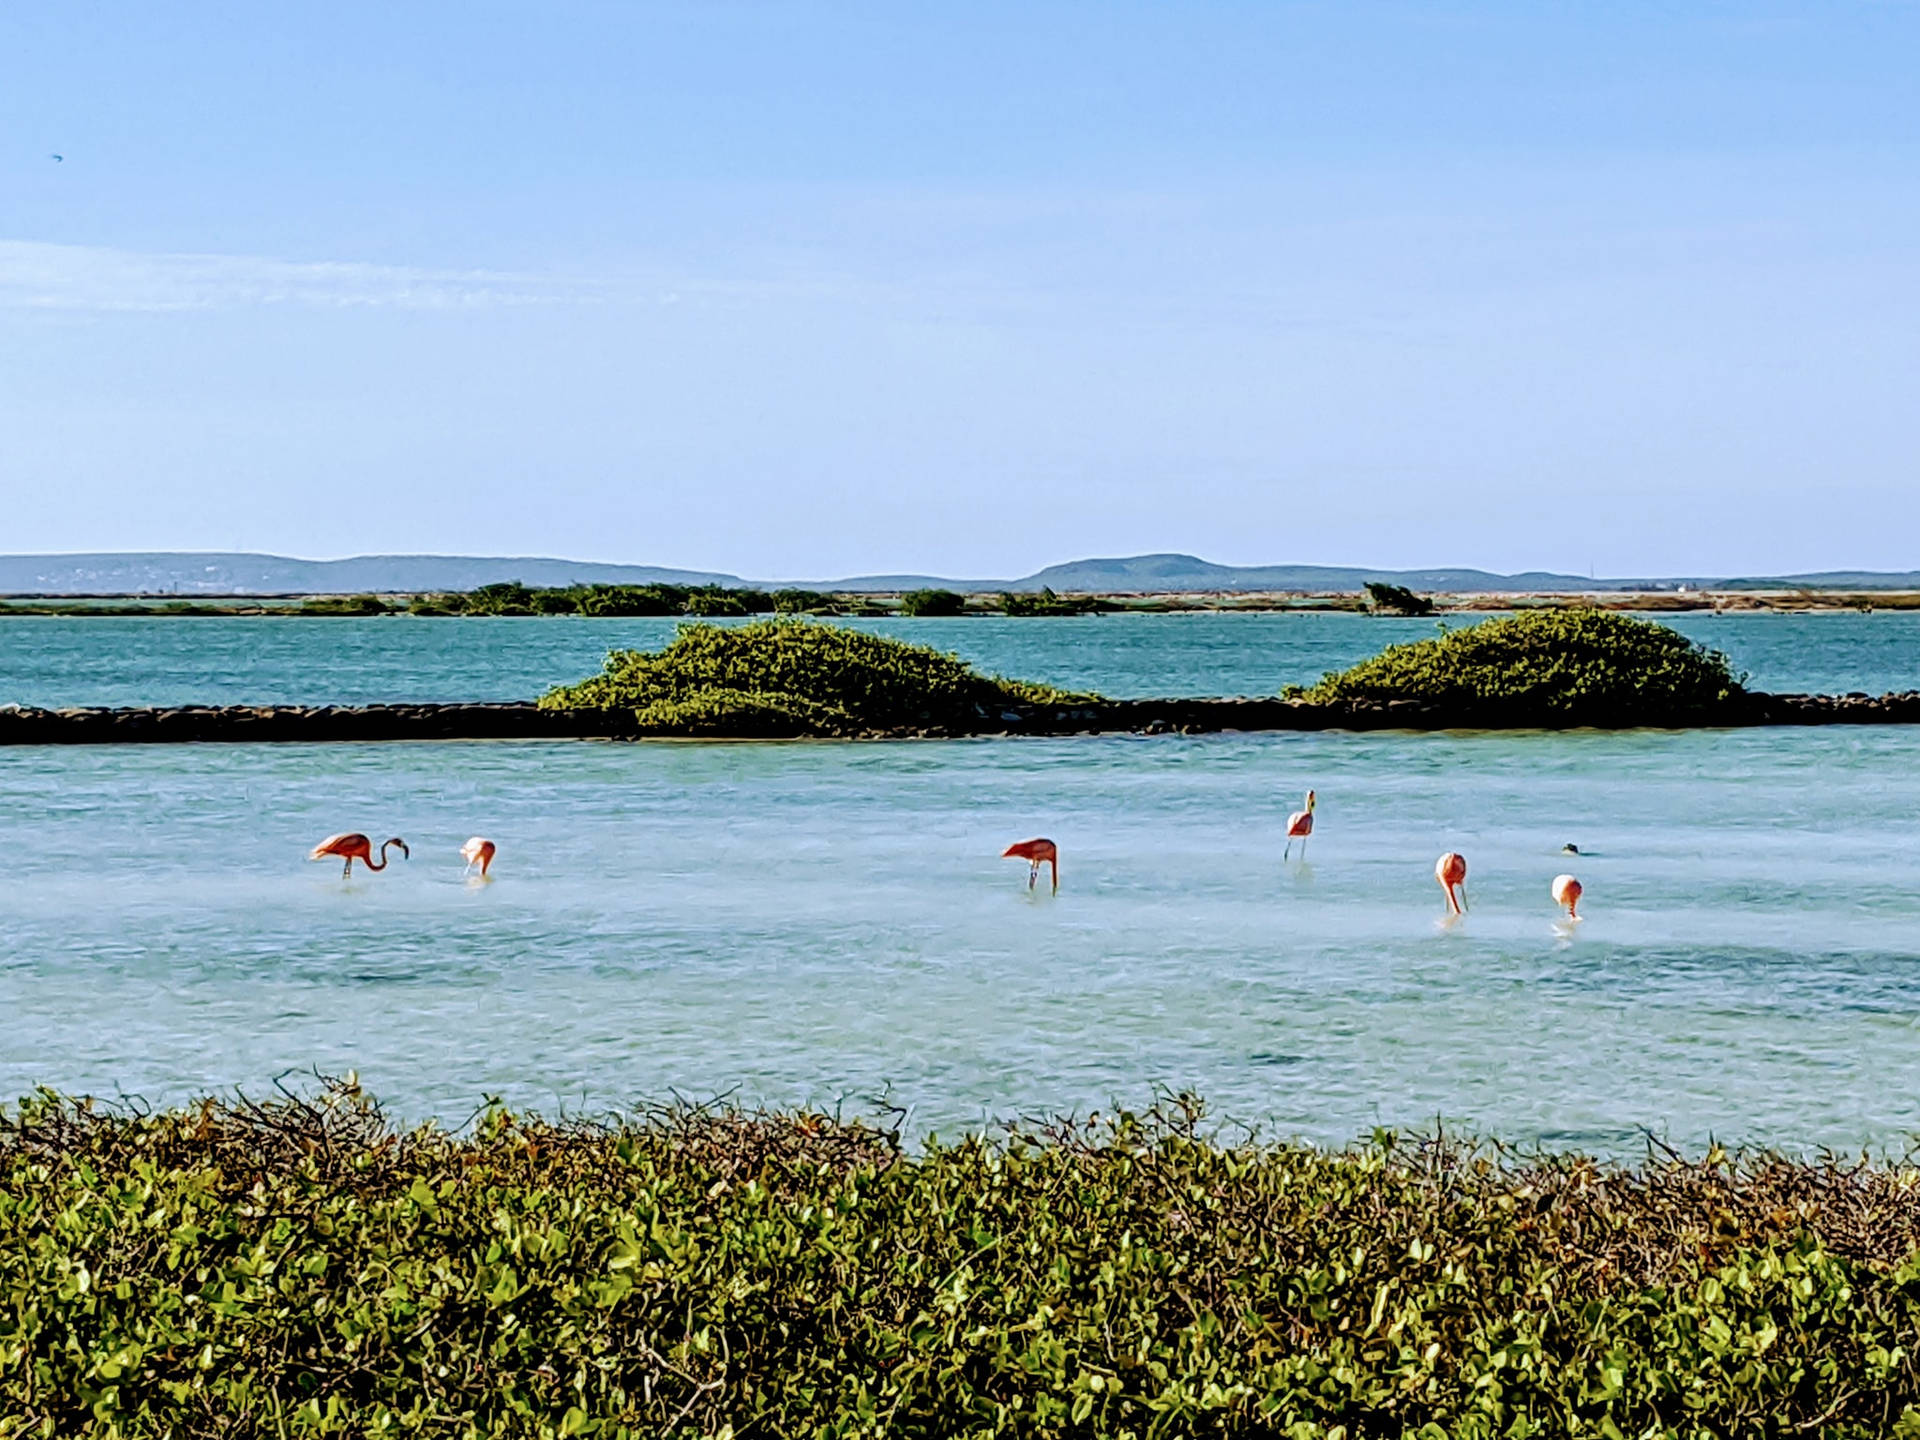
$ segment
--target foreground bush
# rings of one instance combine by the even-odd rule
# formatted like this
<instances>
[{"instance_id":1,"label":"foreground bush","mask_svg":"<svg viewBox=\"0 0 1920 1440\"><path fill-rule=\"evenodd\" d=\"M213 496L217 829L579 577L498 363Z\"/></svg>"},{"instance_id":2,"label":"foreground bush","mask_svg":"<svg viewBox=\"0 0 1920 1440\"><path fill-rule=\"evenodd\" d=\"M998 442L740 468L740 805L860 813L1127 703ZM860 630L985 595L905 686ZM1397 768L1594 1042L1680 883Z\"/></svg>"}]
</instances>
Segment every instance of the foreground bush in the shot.
<instances>
[{"instance_id":1,"label":"foreground bush","mask_svg":"<svg viewBox=\"0 0 1920 1440\"><path fill-rule=\"evenodd\" d=\"M607 1126L486 1115L470 1137L393 1130L357 1091L335 1088L314 1100L118 1115L43 1096L0 1125L0 1436L108 1436L1127 1436L1920 1436L1920 1274L1911 1257L1920 1220L1920 1175L1908 1168L1657 1156L1635 1171L1568 1158L1504 1161L1445 1143L1376 1143L1346 1154L1200 1138L1190 1109L901 1151L892 1134L823 1116L666 1111Z\"/></svg>"},{"instance_id":2,"label":"foreground bush","mask_svg":"<svg viewBox=\"0 0 1920 1440\"><path fill-rule=\"evenodd\" d=\"M616 651L609 655L602 675L549 692L539 703L547 709L632 710L644 731L666 734L777 735L847 735L928 728L968 730L1010 703L1060 703L1076 698L1048 687L983 677L955 657L932 648L844 628L789 619L734 626L689 625L661 652Z\"/></svg>"},{"instance_id":3,"label":"foreground bush","mask_svg":"<svg viewBox=\"0 0 1920 1440\"><path fill-rule=\"evenodd\" d=\"M1393 646L1345 671L1330 674L1298 695L1313 702L1412 700L1508 714L1614 721L1624 716L1651 719L1704 718L1743 692L1726 658L1657 623L1618 613L1591 609L1529 611L1487 621L1428 640Z\"/></svg>"}]
</instances>

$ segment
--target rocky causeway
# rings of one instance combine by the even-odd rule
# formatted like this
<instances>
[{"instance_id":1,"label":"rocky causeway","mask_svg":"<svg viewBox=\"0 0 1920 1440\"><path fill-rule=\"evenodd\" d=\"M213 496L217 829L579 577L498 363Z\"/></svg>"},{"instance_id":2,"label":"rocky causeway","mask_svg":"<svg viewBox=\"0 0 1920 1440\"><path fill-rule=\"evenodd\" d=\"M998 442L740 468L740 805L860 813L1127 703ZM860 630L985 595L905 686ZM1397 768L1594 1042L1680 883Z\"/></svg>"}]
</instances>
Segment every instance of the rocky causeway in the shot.
<instances>
[{"instance_id":1,"label":"rocky causeway","mask_svg":"<svg viewBox=\"0 0 1920 1440\"><path fill-rule=\"evenodd\" d=\"M1878 695L1745 694L1711 714L1676 722L1627 713L1578 718L1407 701L1313 703L1272 698L1162 698L980 708L973 726L904 727L846 738L949 738L954 736L1203 733L1238 731L1396 730L1684 727L1920 723L1920 690ZM0 745L216 742L332 742L647 738L629 712L554 710L523 702L377 704L362 706L204 706L89 708L0 707Z\"/></svg>"}]
</instances>

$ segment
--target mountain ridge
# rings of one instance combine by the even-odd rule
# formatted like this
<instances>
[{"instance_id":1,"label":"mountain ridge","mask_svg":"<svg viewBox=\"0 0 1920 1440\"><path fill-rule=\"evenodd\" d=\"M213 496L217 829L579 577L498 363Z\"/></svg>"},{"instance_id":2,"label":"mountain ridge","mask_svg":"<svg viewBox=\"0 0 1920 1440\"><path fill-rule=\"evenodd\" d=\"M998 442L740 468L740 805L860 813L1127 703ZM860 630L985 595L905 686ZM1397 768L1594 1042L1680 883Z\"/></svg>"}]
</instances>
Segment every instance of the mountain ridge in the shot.
<instances>
[{"instance_id":1,"label":"mountain ridge","mask_svg":"<svg viewBox=\"0 0 1920 1440\"><path fill-rule=\"evenodd\" d=\"M258 552L88 552L0 555L0 595L124 594L151 595L396 593L465 590L500 580L555 587L578 583L666 584L774 588L789 585L829 591L880 592L925 588L978 592L1054 590L1061 593L1358 592L1370 580L1438 593L1610 593L1698 588L1737 589L1920 590L1920 573L1841 570L1773 576L1583 577L1542 570L1504 574L1466 567L1399 569L1314 565L1227 566L1176 552L1077 560L1049 566L1019 579L961 579L915 574L881 574L815 581L748 581L732 573L530 556L366 555L315 561Z\"/></svg>"}]
</instances>

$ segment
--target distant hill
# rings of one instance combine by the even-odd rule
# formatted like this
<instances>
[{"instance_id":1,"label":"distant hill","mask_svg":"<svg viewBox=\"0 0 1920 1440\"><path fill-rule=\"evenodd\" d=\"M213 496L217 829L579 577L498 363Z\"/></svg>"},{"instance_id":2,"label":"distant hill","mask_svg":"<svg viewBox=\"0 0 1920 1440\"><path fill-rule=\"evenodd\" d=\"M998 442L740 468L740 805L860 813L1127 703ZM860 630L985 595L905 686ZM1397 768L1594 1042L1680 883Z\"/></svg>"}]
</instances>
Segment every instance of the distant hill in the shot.
<instances>
[{"instance_id":1,"label":"distant hill","mask_svg":"<svg viewBox=\"0 0 1920 1440\"><path fill-rule=\"evenodd\" d=\"M747 581L728 573L530 557L379 555L320 561L256 554L213 552L154 552L0 556L0 594L320 594L468 590L487 583L515 580L537 586L600 583L766 586L797 582ZM1593 578L1549 572L1501 574L1466 568L1399 570L1307 565L1225 566L1182 553L1068 561L1020 579L954 579L923 575L889 574L797 583L820 590L888 592L937 587L969 592L1054 590L1063 593L1135 593L1272 591L1357 592L1369 579L1439 593L1660 591L1674 588L1856 590L1920 590L1920 572L1835 571L1772 577Z\"/></svg>"},{"instance_id":2,"label":"distant hill","mask_svg":"<svg viewBox=\"0 0 1920 1440\"><path fill-rule=\"evenodd\" d=\"M471 589L488 583L517 580L535 586L563 586L574 583L652 583L741 585L736 576L646 566L602 564L535 557L474 557L419 555L381 555L317 561L258 554L210 552L157 552L0 556L0 594L313 594Z\"/></svg>"},{"instance_id":3,"label":"distant hill","mask_svg":"<svg viewBox=\"0 0 1920 1440\"><path fill-rule=\"evenodd\" d=\"M1240 567L1217 564L1190 555L1169 553L1117 558L1095 558L1054 565L1021 579L967 580L904 574L862 576L814 583L812 588L883 593L932 586L967 592L1035 592L1047 587L1061 593L1156 593L1277 591L1358 592L1367 580L1385 581L1427 591L1474 593L1494 591L1581 592L1671 588L1677 583L1699 584L1704 582L1595 579L1544 572L1503 575L1471 569L1396 570L1304 565Z\"/></svg>"},{"instance_id":4,"label":"distant hill","mask_svg":"<svg viewBox=\"0 0 1920 1440\"><path fill-rule=\"evenodd\" d=\"M1713 582L1716 588L1740 590L1806 589L1816 591L1913 591L1920 590L1920 571L1897 572L1831 571L1800 574L1778 577L1736 577Z\"/></svg>"},{"instance_id":5,"label":"distant hill","mask_svg":"<svg viewBox=\"0 0 1920 1440\"><path fill-rule=\"evenodd\" d=\"M1465 593L1512 590L1543 591L1582 591L1641 588L1645 582L1605 580L1543 572L1502 575L1472 569L1390 570L1304 565L1241 567L1220 565L1182 554L1159 554L1136 557L1086 560L1051 566L1016 584L1017 589L1051 588L1059 592L1198 591L1261 591L1266 590L1359 591L1367 580L1384 581L1420 590Z\"/></svg>"}]
</instances>

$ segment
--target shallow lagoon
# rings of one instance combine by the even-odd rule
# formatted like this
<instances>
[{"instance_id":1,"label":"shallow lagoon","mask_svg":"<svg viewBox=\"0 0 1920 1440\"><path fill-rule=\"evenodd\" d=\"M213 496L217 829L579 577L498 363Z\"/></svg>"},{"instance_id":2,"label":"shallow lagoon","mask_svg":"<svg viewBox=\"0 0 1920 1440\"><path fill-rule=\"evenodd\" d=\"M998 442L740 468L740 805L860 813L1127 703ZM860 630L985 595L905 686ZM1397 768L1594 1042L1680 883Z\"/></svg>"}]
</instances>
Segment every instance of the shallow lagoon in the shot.
<instances>
[{"instance_id":1,"label":"shallow lagoon","mask_svg":"<svg viewBox=\"0 0 1920 1440\"><path fill-rule=\"evenodd\" d=\"M1197 1088L1222 1112L1335 1143L1377 1124L1459 1124L1514 1139L1633 1152L1645 1126L1689 1144L1714 1136L1804 1146L1898 1145L1920 1122L1920 730L1878 728L1684 733L1180 737L868 744L527 744L28 748L0 751L0 837L11 859L0 905L0 1094L44 1084L163 1100L240 1084L258 1093L289 1068L353 1069L405 1114L460 1121L488 1094L545 1109L594 1109L663 1093L912 1108L915 1133L1002 1115L1145 1102L1156 1086ZM306 847L341 827L406 835L415 859L343 886L336 865L304 863ZM1063 844L1063 893L1029 895L1002 845L1038 832ZM1430 866L1445 847L1470 856L1472 914L1445 929ZM1282 818L1309 784L1322 799L1309 863L1281 863ZM503 843L494 884L464 884L456 846L476 830ZM1589 887L1582 926L1556 925L1546 884L1569 865Z\"/></svg>"}]
</instances>

